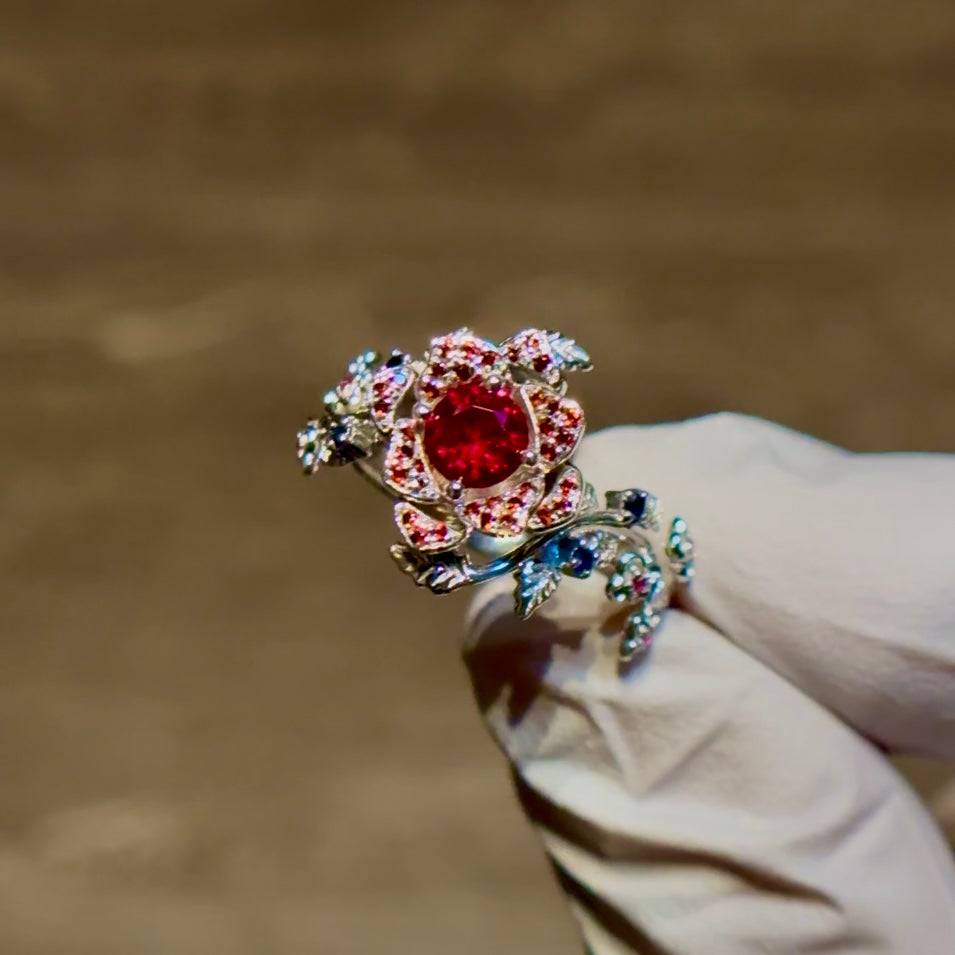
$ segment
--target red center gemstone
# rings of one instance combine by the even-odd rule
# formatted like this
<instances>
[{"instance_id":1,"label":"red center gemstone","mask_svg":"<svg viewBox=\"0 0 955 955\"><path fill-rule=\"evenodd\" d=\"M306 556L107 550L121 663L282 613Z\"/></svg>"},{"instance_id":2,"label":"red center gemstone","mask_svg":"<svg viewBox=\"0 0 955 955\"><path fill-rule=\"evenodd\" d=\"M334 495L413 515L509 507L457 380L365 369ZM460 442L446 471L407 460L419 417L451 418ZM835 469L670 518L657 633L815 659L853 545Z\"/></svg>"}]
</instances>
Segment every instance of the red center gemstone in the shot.
<instances>
[{"instance_id":1,"label":"red center gemstone","mask_svg":"<svg viewBox=\"0 0 955 955\"><path fill-rule=\"evenodd\" d=\"M465 382L450 391L427 416L424 423L424 448L433 467L449 481L459 480L466 488L487 488L504 480L517 470L522 461L522 454L530 444L528 420L522 406L515 401L508 387L492 389L479 382Z\"/></svg>"}]
</instances>

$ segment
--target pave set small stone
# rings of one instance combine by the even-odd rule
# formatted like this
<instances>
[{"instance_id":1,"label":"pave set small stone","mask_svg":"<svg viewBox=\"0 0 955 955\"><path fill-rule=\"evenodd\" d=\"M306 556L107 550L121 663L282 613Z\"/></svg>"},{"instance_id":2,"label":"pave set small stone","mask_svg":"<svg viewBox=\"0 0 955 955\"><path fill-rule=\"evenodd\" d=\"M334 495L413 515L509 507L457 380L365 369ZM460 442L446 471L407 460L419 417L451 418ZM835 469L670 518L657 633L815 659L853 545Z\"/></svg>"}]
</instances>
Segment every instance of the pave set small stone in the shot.
<instances>
[{"instance_id":1,"label":"pave set small stone","mask_svg":"<svg viewBox=\"0 0 955 955\"><path fill-rule=\"evenodd\" d=\"M529 522L529 527L534 530L550 528L564 523L575 515L579 510L583 499L584 483L580 470L569 464L561 472L553 486L543 499Z\"/></svg>"}]
</instances>

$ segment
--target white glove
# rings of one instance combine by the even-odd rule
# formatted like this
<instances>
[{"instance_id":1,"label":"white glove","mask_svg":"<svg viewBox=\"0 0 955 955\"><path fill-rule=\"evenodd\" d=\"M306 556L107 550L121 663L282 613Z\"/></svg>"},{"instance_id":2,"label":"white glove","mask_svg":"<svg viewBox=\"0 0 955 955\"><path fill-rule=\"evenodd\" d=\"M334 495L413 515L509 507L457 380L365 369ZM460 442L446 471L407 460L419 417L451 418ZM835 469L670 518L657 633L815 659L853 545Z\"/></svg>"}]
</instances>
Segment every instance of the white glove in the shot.
<instances>
[{"instance_id":1,"label":"white glove","mask_svg":"<svg viewBox=\"0 0 955 955\"><path fill-rule=\"evenodd\" d=\"M593 955L800 953L951 955L955 950L955 865L934 821L878 748L955 759L955 457L924 455L855 455L759 420L720 415L675 425L614 428L587 439L577 461L599 492L638 485L660 496L666 514L684 516L697 543L697 574L682 609L669 609L651 650L626 678L618 676L615 608L604 599L600 580L564 581L557 595L527 622L513 616L511 580L499 580L477 592L464 653L483 714L512 766L523 808L537 828Z\"/></svg>"}]
</instances>

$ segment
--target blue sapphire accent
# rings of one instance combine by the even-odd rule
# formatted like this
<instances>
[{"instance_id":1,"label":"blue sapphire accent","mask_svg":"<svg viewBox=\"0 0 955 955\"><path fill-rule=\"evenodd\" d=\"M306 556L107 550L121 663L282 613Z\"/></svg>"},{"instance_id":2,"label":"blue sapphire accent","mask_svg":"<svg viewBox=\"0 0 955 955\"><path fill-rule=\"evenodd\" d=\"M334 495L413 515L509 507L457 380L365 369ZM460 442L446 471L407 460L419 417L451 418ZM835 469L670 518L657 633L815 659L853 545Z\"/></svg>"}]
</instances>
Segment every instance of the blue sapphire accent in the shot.
<instances>
[{"instance_id":1,"label":"blue sapphire accent","mask_svg":"<svg viewBox=\"0 0 955 955\"><path fill-rule=\"evenodd\" d=\"M635 522L639 522L643 517L646 511L648 499L648 492L641 490L630 491L627 499L623 504L624 509L632 516Z\"/></svg>"},{"instance_id":2,"label":"blue sapphire accent","mask_svg":"<svg viewBox=\"0 0 955 955\"><path fill-rule=\"evenodd\" d=\"M575 551L570 564L570 569L574 577L584 578L590 576L596 565L596 556L592 550L580 544Z\"/></svg>"},{"instance_id":3,"label":"blue sapphire accent","mask_svg":"<svg viewBox=\"0 0 955 955\"><path fill-rule=\"evenodd\" d=\"M329 440L336 453L343 462L351 462L364 456L363 451L349 440L349 430L347 425L343 423L332 425L329 431Z\"/></svg>"},{"instance_id":4,"label":"blue sapphire accent","mask_svg":"<svg viewBox=\"0 0 955 955\"><path fill-rule=\"evenodd\" d=\"M594 552L579 541L566 535L562 535L551 539L541 548L541 559L546 562L559 567L566 573L572 576L580 578L589 577L596 565L596 556Z\"/></svg>"}]
</instances>

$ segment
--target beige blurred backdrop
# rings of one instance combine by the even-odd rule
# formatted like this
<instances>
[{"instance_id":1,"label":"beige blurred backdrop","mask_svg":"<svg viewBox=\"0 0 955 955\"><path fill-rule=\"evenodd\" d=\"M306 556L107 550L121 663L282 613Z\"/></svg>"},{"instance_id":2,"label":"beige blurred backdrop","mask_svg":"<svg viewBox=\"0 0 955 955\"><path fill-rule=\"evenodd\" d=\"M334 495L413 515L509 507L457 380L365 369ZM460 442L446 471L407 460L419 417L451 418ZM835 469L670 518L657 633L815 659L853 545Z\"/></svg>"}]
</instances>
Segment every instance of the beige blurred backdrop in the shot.
<instances>
[{"instance_id":1,"label":"beige blurred backdrop","mask_svg":"<svg viewBox=\"0 0 955 955\"><path fill-rule=\"evenodd\" d=\"M467 323L496 338L535 322L573 334L591 350L599 370L579 383L593 424L670 419L727 407L767 416L857 449L955 449L955 7L947 0L592 2L154 0L0 2L0 560L0 954L5 955L364 955L368 953L573 955L580 946L473 708L455 646L464 600L429 600L390 566L388 510L345 473L303 481L292 455L294 431L352 355L370 345L421 350L432 333ZM955 804L936 767L914 769L930 798Z\"/></svg>"}]
</instances>

